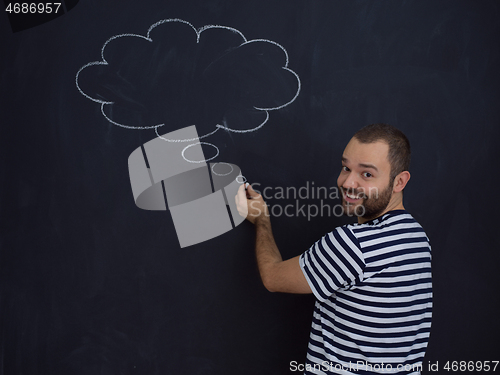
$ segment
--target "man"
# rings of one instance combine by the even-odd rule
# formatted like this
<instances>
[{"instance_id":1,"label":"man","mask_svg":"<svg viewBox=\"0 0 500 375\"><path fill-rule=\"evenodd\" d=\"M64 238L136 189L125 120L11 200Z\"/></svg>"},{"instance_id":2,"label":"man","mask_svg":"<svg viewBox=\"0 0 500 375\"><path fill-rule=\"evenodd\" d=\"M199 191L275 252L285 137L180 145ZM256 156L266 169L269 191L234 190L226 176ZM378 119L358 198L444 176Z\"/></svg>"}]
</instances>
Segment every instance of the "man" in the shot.
<instances>
[{"instance_id":1,"label":"man","mask_svg":"<svg viewBox=\"0 0 500 375\"><path fill-rule=\"evenodd\" d=\"M283 261L273 237L267 206L261 196L250 187L241 186L235 199L239 212L256 226L256 254L259 271L264 285L270 292L314 293L316 299L306 363L296 367L308 374L388 374L419 374L429 337L432 311L431 248L424 230L403 207L403 191L409 180L410 144L403 132L387 124L372 124L358 131L349 142L342 155L342 167L337 181L345 214L357 216L358 223L335 228L298 257Z\"/></svg>"}]
</instances>

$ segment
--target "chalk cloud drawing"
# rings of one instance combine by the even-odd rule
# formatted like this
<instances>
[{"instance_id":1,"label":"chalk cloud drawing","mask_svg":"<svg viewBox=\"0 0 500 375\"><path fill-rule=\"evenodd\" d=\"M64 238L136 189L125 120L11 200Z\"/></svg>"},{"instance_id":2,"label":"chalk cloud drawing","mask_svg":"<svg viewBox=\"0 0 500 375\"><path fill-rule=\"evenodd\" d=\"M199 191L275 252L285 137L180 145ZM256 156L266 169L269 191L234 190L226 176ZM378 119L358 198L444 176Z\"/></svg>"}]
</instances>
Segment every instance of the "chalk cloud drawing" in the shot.
<instances>
[{"instance_id":1,"label":"chalk cloud drawing","mask_svg":"<svg viewBox=\"0 0 500 375\"><path fill-rule=\"evenodd\" d=\"M152 24L145 35L131 34L116 35L108 39L101 48L101 60L87 63L79 69L76 75L76 87L83 96L99 104L102 116L112 124L127 129L154 130L156 138L137 149L129 156L129 169L132 188L136 204L143 209L170 209L182 248L219 235L240 223L240 217L231 205L234 188L246 180L237 166L229 163L207 163L219 156L219 149L205 139L221 130L241 134L253 132L263 127L270 120L269 112L283 108L295 101L300 92L301 84L299 76L289 68L288 54L284 47L273 41L265 39L248 40L239 30L228 26L208 25L197 29L189 22L179 19L165 19ZM227 224L226 216L230 224L216 228L205 228L203 223L217 221ZM205 158L202 145L214 151ZM213 212L218 212L226 217L214 219ZM200 218L199 223L192 225L193 217ZM193 233L204 233L192 241Z\"/></svg>"}]
</instances>

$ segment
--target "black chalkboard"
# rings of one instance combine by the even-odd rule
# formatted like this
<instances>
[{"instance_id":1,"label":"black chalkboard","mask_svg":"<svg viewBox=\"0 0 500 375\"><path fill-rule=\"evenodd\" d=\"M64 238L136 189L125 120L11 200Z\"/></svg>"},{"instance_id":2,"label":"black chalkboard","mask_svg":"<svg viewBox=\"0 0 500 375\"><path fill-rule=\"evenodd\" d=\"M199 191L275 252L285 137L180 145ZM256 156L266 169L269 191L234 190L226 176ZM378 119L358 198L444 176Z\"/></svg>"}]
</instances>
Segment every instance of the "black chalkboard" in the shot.
<instances>
[{"instance_id":1,"label":"black chalkboard","mask_svg":"<svg viewBox=\"0 0 500 375\"><path fill-rule=\"evenodd\" d=\"M157 137L154 127L133 130L119 125L147 126L162 123L161 134L195 124L200 135L219 129L201 145L205 156L220 152L214 161L237 164L245 178L266 194L271 209L274 234L284 259L298 255L325 233L353 219L316 213L310 208L320 206L322 197L312 196L313 187L335 187L342 150L356 130L369 123L388 122L404 131L412 143L411 180L405 192L405 206L426 230L433 247L434 310L433 325L423 373L437 362L442 372L447 361L498 361L500 244L495 228L498 209L496 164L500 157L496 143L500 137L499 4L495 1L357 1L254 1L246 3L222 0L158 1L82 1L65 3L65 13L50 20L15 28L7 12L0 14L0 374L41 374L290 374L292 361L303 363L306 353L314 296L271 294L261 286L253 254L254 228L247 221L214 238L181 249L170 211L138 209L133 197L127 161L132 152ZM144 38L151 26L161 20L185 20L156 27L150 36L164 26L178 37L174 55L164 54ZM89 62L102 62L102 46L112 37L125 34L135 43L134 48L109 42L109 66L96 64L79 86L77 73ZM202 31L197 50L185 47L205 25L225 26ZM232 47L241 36L256 42L236 51ZM279 194L287 186L305 194L300 197ZM155 84L165 80L174 90Z\"/></svg>"}]
</instances>

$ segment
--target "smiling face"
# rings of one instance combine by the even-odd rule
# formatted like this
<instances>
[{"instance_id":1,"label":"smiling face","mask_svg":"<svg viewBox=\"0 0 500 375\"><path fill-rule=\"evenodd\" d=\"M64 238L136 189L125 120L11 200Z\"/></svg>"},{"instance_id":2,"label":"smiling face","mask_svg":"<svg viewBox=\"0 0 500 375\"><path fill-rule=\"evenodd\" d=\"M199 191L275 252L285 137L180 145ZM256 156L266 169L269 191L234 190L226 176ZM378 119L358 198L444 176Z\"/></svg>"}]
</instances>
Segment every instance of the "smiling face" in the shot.
<instances>
[{"instance_id":1,"label":"smiling face","mask_svg":"<svg viewBox=\"0 0 500 375\"><path fill-rule=\"evenodd\" d=\"M402 197L399 188L394 191L394 182L399 179L390 180L391 166L388 159L389 146L386 142L380 141L369 143L362 143L353 137L345 149L342 158L342 169L337 181L338 186L342 193L342 202L345 214L357 216L360 223L368 221L380 216L389 210L402 208Z\"/></svg>"}]
</instances>

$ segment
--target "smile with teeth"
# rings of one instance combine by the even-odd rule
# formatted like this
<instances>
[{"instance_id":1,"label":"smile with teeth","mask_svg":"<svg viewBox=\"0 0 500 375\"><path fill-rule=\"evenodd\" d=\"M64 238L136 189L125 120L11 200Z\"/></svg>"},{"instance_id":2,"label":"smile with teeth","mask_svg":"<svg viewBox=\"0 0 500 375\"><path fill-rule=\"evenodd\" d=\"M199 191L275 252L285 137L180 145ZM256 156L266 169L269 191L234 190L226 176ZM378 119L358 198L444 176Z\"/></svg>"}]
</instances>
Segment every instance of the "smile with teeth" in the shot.
<instances>
[{"instance_id":1,"label":"smile with teeth","mask_svg":"<svg viewBox=\"0 0 500 375\"><path fill-rule=\"evenodd\" d=\"M362 194L360 195L351 194L346 192L344 196L345 198L348 202L352 202L357 201L363 198L363 196Z\"/></svg>"}]
</instances>

